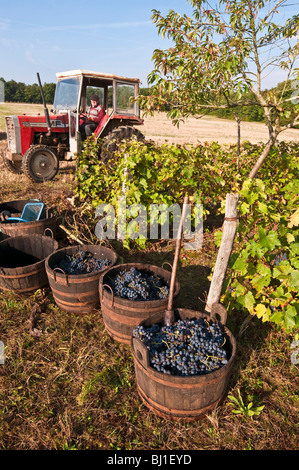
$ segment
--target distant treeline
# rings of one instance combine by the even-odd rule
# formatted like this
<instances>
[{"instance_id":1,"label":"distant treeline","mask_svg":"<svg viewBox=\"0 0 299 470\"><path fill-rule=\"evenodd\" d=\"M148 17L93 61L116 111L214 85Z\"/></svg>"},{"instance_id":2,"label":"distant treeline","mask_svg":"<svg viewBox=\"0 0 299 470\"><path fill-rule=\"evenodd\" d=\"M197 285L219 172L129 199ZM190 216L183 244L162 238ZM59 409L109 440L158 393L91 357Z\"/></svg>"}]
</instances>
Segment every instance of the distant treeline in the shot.
<instances>
[{"instance_id":1,"label":"distant treeline","mask_svg":"<svg viewBox=\"0 0 299 470\"><path fill-rule=\"evenodd\" d=\"M27 85L21 82L17 82L13 80L5 81L2 77L0 79L4 84L5 102L11 102L32 103L37 104L42 102L40 90L38 84ZM250 121L259 122L264 121L264 111L259 105L248 105L236 108L221 108L217 110L210 111L210 110L203 111L203 114L207 113L221 118L234 119L238 118L243 121ZM294 90L291 86L291 82L282 82L274 88L270 90L266 90L262 93L272 93L277 96L283 94L284 99L288 99ZM55 83L45 83L43 86L43 91L46 103L53 105L56 85ZM150 88L140 88L140 95L150 95ZM244 98L248 101L255 101L253 94L248 93ZM292 109L293 104L289 100L289 108ZM167 107L165 107L165 111L168 111ZM110 98L112 101L112 92Z\"/></svg>"},{"instance_id":2,"label":"distant treeline","mask_svg":"<svg viewBox=\"0 0 299 470\"><path fill-rule=\"evenodd\" d=\"M21 82L16 82L15 80L5 81L2 77L0 79L4 84L5 102L12 102L29 103L38 104L42 103L41 92L38 84L27 85ZM54 100L56 85L55 83L44 83L43 86L43 91L46 103L49 104L53 104ZM87 95L90 97L92 93L100 94L100 90L96 88L89 87ZM108 102L110 106L112 102L112 89L108 89ZM123 92L125 95L126 89L124 86ZM139 93L143 94L142 88ZM101 103L102 96L100 96L100 101ZM150 89L143 89L148 90Z\"/></svg>"},{"instance_id":3,"label":"distant treeline","mask_svg":"<svg viewBox=\"0 0 299 470\"><path fill-rule=\"evenodd\" d=\"M40 90L38 84L27 85L24 83L13 80L5 81L2 77L0 79L4 84L5 102L15 102L32 103L37 104L42 102ZM46 102L47 103L52 104L54 100L54 97L56 85L55 83L45 83L43 86L43 90Z\"/></svg>"}]
</instances>

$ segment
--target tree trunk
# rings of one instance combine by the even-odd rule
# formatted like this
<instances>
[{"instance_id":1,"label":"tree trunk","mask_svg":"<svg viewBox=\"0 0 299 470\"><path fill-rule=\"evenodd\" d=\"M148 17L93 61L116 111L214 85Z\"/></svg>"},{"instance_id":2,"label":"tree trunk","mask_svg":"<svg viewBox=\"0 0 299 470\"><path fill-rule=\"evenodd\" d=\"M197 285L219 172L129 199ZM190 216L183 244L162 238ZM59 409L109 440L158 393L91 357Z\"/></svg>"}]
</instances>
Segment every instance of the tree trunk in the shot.
<instances>
[{"instance_id":1,"label":"tree trunk","mask_svg":"<svg viewBox=\"0 0 299 470\"><path fill-rule=\"evenodd\" d=\"M240 151L241 133L240 124L241 120L235 112L234 115L234 116L237 123L237 171L239 171L239 163Z\"/></svg>"},{"instance_id":2,"label":"tree trunk","mask_svg":"<svg viewBox=\"0 0 299 470\"><path fill-rule=\"evenodd\" d=\"M253 179L256 175L261 166L264 161L268 156L271 150L277 139L278 134L277 133L273 135L272 135L266 145L263 151L260 156L256 162L249 175L249 179Z\"/></svg>"}]
</instances>

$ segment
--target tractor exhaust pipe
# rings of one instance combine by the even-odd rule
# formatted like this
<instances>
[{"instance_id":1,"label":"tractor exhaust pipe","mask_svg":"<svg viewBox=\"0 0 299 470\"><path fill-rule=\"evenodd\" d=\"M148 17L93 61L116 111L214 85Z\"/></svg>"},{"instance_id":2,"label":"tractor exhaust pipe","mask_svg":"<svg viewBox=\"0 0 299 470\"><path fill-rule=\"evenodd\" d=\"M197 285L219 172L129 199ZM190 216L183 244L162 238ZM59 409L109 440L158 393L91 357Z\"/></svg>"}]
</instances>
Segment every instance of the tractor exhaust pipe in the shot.
<instances>
[{"instance_id":1,"label":"tractor exhaust pipe","mask_svg":"<svg viewBox=\"0 0 299 470\"><path fill-rule=\"evenodd\" d=\"M42 86L40 78L39 73L37 73L37 76L40 89L42 100L44 108L45 115L48 128L48 132L47 135L49 136L51 133L51 126L48 109L46 105L46 104L45 100Z\"/></svg>"}]
</instances>

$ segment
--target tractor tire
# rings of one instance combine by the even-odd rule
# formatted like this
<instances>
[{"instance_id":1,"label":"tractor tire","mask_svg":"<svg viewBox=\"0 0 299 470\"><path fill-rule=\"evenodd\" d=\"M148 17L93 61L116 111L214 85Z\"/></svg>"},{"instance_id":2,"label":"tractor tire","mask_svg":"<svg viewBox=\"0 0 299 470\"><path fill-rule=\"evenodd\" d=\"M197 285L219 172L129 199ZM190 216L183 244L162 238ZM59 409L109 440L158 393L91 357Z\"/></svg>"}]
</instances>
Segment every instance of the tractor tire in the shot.
<instances>
[{"instance_id":1,"label":"tractor tire","mask_svg":"<svg viewBox=\"0 0 299 470\"><path fill-rule=\"evenodd\" d=\"M4 164L5 168L12 173L17 174L23 174L22 163L21 159L20 161L13 162L7 158L5 156L5 149L3 153L2 151L2 157Z\"/></svg>"},{"instance_id":2,"label":"tractor tire","mask_svg":"<svg viewBox=\"0 0 299 470\"><path fill-rule=\"evenodd\" d=\"M102 162L106 164L112 160L115 152L118 148L118 144L123 140L130 140L134 137L139 141L144 141L145 139L144 135L137 129L133 127L129 126L121 126L114 129L104 138L102 143L100 157Z\"/></svg>"},{"instance_id":3,"label":"tractor tire","mask_svg":"<svg viewBox=\"0 0 299 470\"><path fill-rule=\"evenodd\" d=\"M39 183L51 180L55 177L59 169L59 161L56 154L53 150L48 147L44 145L34 145L29 148L25 154L22 163L24 174L33 181Z\"/></svg>"}]
</instances>

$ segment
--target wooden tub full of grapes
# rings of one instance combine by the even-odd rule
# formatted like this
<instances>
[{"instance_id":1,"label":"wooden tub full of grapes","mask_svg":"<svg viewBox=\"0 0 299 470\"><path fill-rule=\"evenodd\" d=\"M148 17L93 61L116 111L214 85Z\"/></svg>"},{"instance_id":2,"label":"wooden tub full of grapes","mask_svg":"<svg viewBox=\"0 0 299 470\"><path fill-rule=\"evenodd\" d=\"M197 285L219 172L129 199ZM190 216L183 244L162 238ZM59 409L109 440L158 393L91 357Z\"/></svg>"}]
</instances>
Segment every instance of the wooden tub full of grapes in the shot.
<instances>
[{"instance_id":1,"label":"wooden tub full of grapes","mask_svg":"<svg viewBox=\"0 0 299 470\"><path fill-rule=\"evenodd\" d=\"M153 316L143 321L134 329L131 344L133 356L138 394L147 407L161 417L173 420L191 421L202 418L218 406L224 397L230 378L236 352L236 342L234 337L225 325L226 319L226 310L221 304L214 304L210 315L187 309L174 309L175 321L170 327L165 325L163 314ZM221 321L216 318L219 313Z\"/></svg>"},{"instance_id":2,"label":"wooden tub full of grapes","mask_svg":"<svg viewBox=\"0 0 299 470\"><path fill-rule=\"evenodd\" d=\"M130 344L133 330L141 321L154 314L165 311L168 301L169 287L171 276L171 272L166 269L149 264L141 263L128 263L119 265L110 268L101 275L99 285L99 289L101 309L106 329L108 333L112 338L121 343ZM173 297L177 299L180 289L180 285L177 280L175 283Z\"/></svg>"},{"instance_id":3,"label":"wooden tub full of grapes","mask_svg":"<svg viewBox=\"0 0 299 470\"><path fill-rule=\"evenodd\" d=\"M134 361L137 389L141 398L148 408L164 418L189 421L202 418L218 406L225 394L229 381L236 353L236 342L234 337L225 325L227 318L227 312L224 306L220 304L219 300L211 302L211 308L207 302L205 313L181 308L173 309L173 292L180 249L183 224L188 198L185 197L180 225L178 233L173 267L171 275L170 288L167 307L161 315L152 315L134 328L131 340L131 345ZM219 262L223 263L224 259L228 260L235 229L231 232L229 241L225 229L211 284L215 284L215 270L217 274L217 299L219 299L222 285L218 270ZM237 198L228 196L227 201L233 200L233 207L236 208ZM208 298L209 303L215 293L210 287ZM220 251L225 246L226 256ZM220 272L224 276L224 269Z\"/></svg>"},{"instance_id":4,"label":"wooden tub full of grapes","mask_svg":"<svg viewBox=\"0 0 299 470\"><path fill-rule=\"evenodd\" d=\"M100 307L99 296L99 278L104 271L116 263L118 257L115 251L106 247L98 245L77 245L64 248L58 250L47 258L45 264L46 271L55 302L60 309L69 313L80 314L87 314Z\"/></svg>"}]
</instances>

